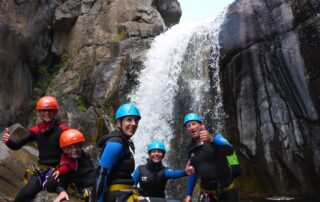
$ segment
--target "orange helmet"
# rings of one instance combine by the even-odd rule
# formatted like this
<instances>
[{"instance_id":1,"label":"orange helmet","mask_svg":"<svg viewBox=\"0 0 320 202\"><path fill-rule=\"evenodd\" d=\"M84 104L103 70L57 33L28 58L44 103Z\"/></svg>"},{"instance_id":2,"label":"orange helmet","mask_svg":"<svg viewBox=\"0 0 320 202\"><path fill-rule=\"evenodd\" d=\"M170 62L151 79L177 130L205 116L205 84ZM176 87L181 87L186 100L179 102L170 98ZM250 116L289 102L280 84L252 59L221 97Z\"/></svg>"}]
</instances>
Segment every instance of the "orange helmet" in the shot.
<instances>
[{"instance_id":1,"label":"orange helmet","mask_svg":"<svg viewBox=\"0 0 320 202\"><path fill-rule=\"evenodd\" d=\"M59 106L58 107L58 102L54 97L48 96L44 96L39 99L37 103L36 110L45 110L47 109L58 110Z\"/></svg>"},{"instance_id":2,"label":"orange helmet","mask_svg":"<svg viewBox=\"0 0 320 202\"><path fill-rule=\"evenodd\" d=\"M60 147L63 148L70 145L81 142L84 142L85 140L84 136L80 131L73 129L67 129L69 130L65 130L61 135L59 141L60 143Z\"/></svg>"}]
</instances>

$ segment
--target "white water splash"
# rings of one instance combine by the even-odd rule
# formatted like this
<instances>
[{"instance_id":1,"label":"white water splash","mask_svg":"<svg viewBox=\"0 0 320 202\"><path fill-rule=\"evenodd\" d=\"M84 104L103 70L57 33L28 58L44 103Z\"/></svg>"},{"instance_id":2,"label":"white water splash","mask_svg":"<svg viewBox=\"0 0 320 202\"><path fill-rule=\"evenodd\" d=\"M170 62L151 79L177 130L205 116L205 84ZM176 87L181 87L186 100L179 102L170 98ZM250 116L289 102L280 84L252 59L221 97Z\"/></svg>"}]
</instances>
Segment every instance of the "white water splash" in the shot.
<instances>
[{"instance_id":1,"label":"white water splash","mask_svg":"<svg viewBox=\"0 0 320 202\"><path fill-rule=\"evenodd\" d=\"M137 104L141 112L142 119L140 121L138 129L133 139L136 146L136 152L135 157L137 165L142 164L147 156L147 146L151 141L155 139L164 141L168 152L170 149L170 142L173 136L172 124L179 121L172 117L174 110L174 99L177 93L178 86L177 82L181 72L181 65L184 61L185 53L188 45L194 41L190 41L193 36L203 38L202 42L194 45L200 52L202 44L206 42L205 38L211 37L214 44L218 44L218 34L221 22L224 20L225 11L218 16L208 18L196 24L180 24L173 27L169 30L161 35L155 38L148 53L144 64L145 68L142 71L139 78L139 85L137 89L129 95L130 100ZM190 85L194 88L196 96L193 103L198 103L201 98L200 90L205 82L209 86L208 79L199 81L191 81ZM201 74L202 70L196 69Z\"/></svg>"},{"instance_id":2,"label":"white water splash","mask_svg":"<svg viewBox=\"0 0 320 202\"><path fill-rule=\"evenodd\" d=\"M192 94L191 105L189 111L192 112L198 113L203 117L210 117L210 119L214 121L214 124L211 123L212 127L212 131L218 132L222 132L224 127L224 115L219 76L219 64L220 47L218 41L220 26L223 21L226 11L225 9L221 14L215 17L210 17L201 22L201 29L197 29L197 31L191 39L190 44L192 44L188 54L191 58L186 60L184 66L188 70L187 87ZM213 107L208 108L206 105L208 98L212 99L209 102L213 103ZM207 95L211 93L211 97Z\"/></svg>"}]
</instances>

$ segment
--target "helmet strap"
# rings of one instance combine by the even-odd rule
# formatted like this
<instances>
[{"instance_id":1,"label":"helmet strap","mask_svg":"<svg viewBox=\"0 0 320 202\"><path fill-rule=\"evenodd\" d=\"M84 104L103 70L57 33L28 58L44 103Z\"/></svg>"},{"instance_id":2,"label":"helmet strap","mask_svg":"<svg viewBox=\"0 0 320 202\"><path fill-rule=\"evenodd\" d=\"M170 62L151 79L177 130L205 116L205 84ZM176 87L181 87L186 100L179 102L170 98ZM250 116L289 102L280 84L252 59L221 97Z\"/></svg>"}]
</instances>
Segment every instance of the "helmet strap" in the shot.
<instances>
[{"instance_id":1,"label":"helmet strap","mask_svg":"<svg viewBox=\"0 0 320 202\"><path fill-rule=\"evenodd\" d=\"M122 122L123 118L121 118L116 121L119 121L120 125L121 126L117 128L124 134L122 127Z\"/></svg>"}]
</instances>

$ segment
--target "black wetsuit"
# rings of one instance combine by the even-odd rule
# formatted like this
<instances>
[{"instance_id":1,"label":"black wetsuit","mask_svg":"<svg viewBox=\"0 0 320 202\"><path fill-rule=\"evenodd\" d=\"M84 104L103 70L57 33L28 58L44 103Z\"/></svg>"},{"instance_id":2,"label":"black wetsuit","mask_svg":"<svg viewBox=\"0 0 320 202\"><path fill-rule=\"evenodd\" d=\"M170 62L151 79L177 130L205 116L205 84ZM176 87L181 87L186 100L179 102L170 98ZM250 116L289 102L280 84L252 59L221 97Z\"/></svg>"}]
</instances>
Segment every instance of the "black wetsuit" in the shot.
<instances>
[{"instance_id":1,"label":"black wetsuit","mask_svg":"<svg viewBox=\"0 0 320 202\"><path fill-rule=\"evenodd\" d=\"M147 158L147 164L138 166L136 170L134 171L133 175L134 185L139 184L141 195L150 197L165 198L165 190L167 182L170 179L177 179L186 176L186 174L184 170L172 170L167 168L163 166L161 162L159 163L155 163L151 160Z\"/></svg>"},{"instance_id":2,"label":"black wetsuit","mask_svg":"<svg viewBox=\"0 0 320 202\"><path fill-rule=\"evenodd\" d=\"M39 154L39 158L38 163L46 166L53 167L59 165L61 155L62 151L59 145L59 139L62 132L68 128L65 124L60 124L60 120L55 120L54 126L50 128L46 128L46 123L42 122L32 128L28 129L28 131L24 134L22 138L18 140L9 140L6 145L13 150L17 150L29 142L36 141L38 145ZM27 184L19 191L14 201L17 202L25 202L32 201L36 194L42 190L42 186L40 185L39 181L36 176L32 176L29 180Z\"/></svg>"},{"instance_id":3,"label":"black wetsuit","mask_svg":"<svg viewBox=\"0 0 320 202\"><path fill-rule=\"evenodd\" d=\"M66 173L59 176L59 181L56 190L58 194L62 192L67 190L68 184L72 183L73 184L74 184L80 194L85 188L92 188L95 180L95 170L94 165L92 161L88 155L83 152L81 158L77 160L77 163L76 170L71 169Z\"/></svg>"},{"instance_id":4,"label":"black wetsuit","mask_svg":"<svg viewBox=\"0 0 320 202\"><path fill-rule=\"evenodd\" d=\"M157 164L153 163L149 158L148 161L146 165L142 165L138 166L139 178L139 183L140 187L143 191L142 195L153 197L165 198L165 189L168 179L165 177L164 172L165 167L160 163Z\"/></svg>"},{"instance_id":5,"label":"black wetsuit","mask_svg":"<svg viewBox=\"0 0 320 202\"><path fill-rule=\"evenodd\" d=\"M232 172L227 160L227 156L233 154L233 148L229 146L225 146L217 145L214 143L206 143L202 145L198 145L196 140L191 140L191 141L188 147L188 156L190 160L190 164L195 167L196 175L188 177L188 195L191 195L192 191L190 188L189 183L196 183L196 178L194 182L194 176L201 178L200 187L207 190L221 190L229 186L233 181ZM222 192L219 195L219 199L227 201L237 201L237 197L238 198L236 189L232 189L226 192Z\"/></svg>"},{"instance_id":6,"label":"black wetsuit","mask_svg":"<svg viewBox=\"0 0 320 202\"><path fill-rule=\"evenodd\" d=\"M117 129L108 134L102 137L100 144L103 148L102 154L100 159L99 164L96 183L94 189L94 193L93 200L96 201L101 200L102 197L105 202L123 201L131 195L131 192L113 191L109 191L107 187L113 185L117 184L133 186L133 181L131 175L134 170L135 166L133 155L131 151L132 149L134 152L134 147L133 143L130 138ZM105 192L102 194L101 192Z\"/></svg>"}]
</instances>

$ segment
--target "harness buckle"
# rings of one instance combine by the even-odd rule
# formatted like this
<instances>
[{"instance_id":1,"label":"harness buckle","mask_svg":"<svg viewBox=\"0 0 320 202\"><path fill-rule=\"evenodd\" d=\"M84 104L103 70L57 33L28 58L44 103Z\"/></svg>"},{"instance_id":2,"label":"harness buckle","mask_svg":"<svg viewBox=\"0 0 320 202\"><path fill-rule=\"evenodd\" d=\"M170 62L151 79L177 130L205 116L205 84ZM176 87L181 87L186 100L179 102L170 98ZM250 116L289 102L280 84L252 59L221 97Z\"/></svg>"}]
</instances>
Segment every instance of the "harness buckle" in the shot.
<instances>
[{"instance_id":1,"label":"harness buckle","mask_svg":"<svg viewBox=\"0 0 320 202\"><path fill-rule=\"evenodd\" d=\"M92 196L92 192L91 188L86 188L82 190L81 196L80 200L81 198L81 201L85 202L89 202L90 200L91 194Z\"/></svg>"}]
</instances>

